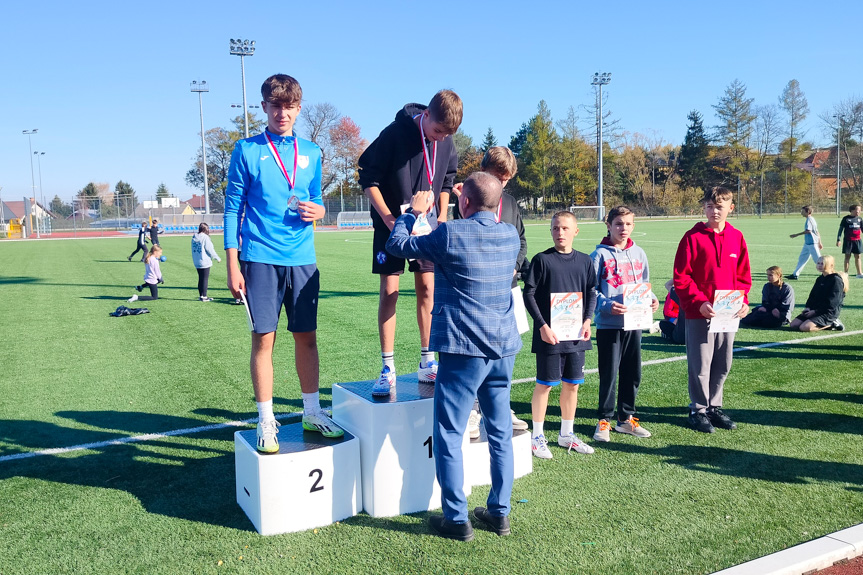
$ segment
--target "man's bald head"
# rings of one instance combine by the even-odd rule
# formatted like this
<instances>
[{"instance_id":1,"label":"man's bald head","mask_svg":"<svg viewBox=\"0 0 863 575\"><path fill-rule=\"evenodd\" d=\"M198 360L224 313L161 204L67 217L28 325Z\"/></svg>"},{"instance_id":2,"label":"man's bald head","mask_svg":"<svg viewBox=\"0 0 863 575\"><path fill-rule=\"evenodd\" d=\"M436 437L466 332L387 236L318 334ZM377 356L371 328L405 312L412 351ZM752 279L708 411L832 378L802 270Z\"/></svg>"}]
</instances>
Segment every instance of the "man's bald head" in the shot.
<instances>
[{"instance_id":1,"label":"man's bald head","mask_svg":"<svg viewBox=\"0 0 863 575\"><path fill-rule=\"evenodd\" d=\"M477 211L495 211L498 209L503 189L499 180L491 174L486 172L475 172L468 177L464 183L462 194L466 195L472 207Z\"/></svg>"}]
</instances>

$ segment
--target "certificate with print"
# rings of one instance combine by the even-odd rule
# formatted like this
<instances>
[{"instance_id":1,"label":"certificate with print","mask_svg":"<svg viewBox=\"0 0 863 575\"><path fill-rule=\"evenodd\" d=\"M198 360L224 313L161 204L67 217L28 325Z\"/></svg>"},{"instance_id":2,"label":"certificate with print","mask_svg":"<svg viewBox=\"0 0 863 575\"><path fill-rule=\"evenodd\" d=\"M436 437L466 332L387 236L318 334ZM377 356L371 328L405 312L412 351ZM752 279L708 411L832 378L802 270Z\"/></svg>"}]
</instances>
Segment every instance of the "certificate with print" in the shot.
<instances>
[{"instance_id":1,"label":"certificate with print","mask_svg":"<svg viewBox=\"0 0 863 575\"><path fill-rule=\"evenodd\" d=\"M521 289L518 285L512 289L513 307L518 333L521 334L526 333L530 329L528 321L527 314L523 299L523 294Z\"/></svg>"},{"instance_id":2,"label":"certificate with print","mask_svg":"<svg viewBox=\"0 0 863 575\"><path fill-rule=\"evenodd\" d=\"M622 304L628 308L624 315L624 325L623 329L626 331L650 329L653 322L653 312L651 307L653 296L650 283L637 283L624 286L623 296L623 300Z\"/></svg>"},{"instance_id":3,"label":"certificate with print","mask_svg":"<svg viewBox=\"0 0 863 575\"><path fill-rule=\"evenodd\" d=\"M570 292L566 293L551 293L551 302L550 327L560 341L582 340L581 333L584 321L583 312L583 294L579 292Z\"/></svg>"},{"instance_id":4,"label":"certificate with print","mask_svg":"<svg viewBox=\"0 0 863 575\"><path fill-rule=\"evenodd\" d=\"M710 321L709 332L714 333L737 332L739 327L739 318L734 317L744 304L744 293L740 290L716 290L714 294L713 309L716 314Z\"/></svg>"}]
</instances>

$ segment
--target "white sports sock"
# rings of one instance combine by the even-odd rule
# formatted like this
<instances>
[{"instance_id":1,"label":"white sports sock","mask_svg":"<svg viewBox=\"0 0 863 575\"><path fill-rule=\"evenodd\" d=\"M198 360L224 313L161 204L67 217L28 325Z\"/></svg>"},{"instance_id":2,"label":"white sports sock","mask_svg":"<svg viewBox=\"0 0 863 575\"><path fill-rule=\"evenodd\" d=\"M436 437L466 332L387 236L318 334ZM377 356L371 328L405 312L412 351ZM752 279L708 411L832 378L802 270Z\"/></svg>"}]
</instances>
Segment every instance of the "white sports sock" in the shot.
<instances>
[{"instance_id":1,"label":"white sports sock","mask_svg":"<svg viewBox=\"0 0 863 575\"><path fill-rule=\"evenodd\" d=\"M381 352L382 362L382 368L388 366L391 372L395 374L394 353L395 352L392 351L388 352Z\"/></svg>"},{"instance_id":2,"label":"white sports sock","mask_svg":"<svg viewBox=\"0 0 863 575\"><path fill-rule=\"evenodd\" d=\"M260 422L270 421L275 419L273 411L273 403L272 399L267 401L261 402L256 402Z\"/></svg>"},{"instance_id":3,"label":"white sports sock","mask_svg":"<svg viewBox=\"0 0 863 575\"><path fill-rule=\"evenodd\" d=\"M427 366L429 362L434 361L434 352L430 351L428 347L421 347L421 361L420 359L421 365Z\"/></svg>"},{"instance_id":4,"label":"white sports sock","mask_svg":"<svg viewBox=\"0 0 863 575\"><path fill-rule=\"evenodd\" d=\"M561 425L560 436L566 436L574 432L574 420L561 420Z\"/></svg>"},{"instance_id":5,"label":"white sports sock","mask_svg":"<svg viewBox=\"0 0 863 575\"><path fill-rule=\"evenodd\" d=\"M544 422L533 421L532 433L531 437L534 438L544 434L543 433Z\"/></svg>"},{"instance_id":6,"label":"white sports sock","mask_svg":"<svg viewBox=\"0 0 863 575\"><path fill-rule=\"evenodd\" d=\"M315 392L313 393L302 393L304 415L312 415L321 410L319 398L319 392Z\"/></svg>"}]
</instances>

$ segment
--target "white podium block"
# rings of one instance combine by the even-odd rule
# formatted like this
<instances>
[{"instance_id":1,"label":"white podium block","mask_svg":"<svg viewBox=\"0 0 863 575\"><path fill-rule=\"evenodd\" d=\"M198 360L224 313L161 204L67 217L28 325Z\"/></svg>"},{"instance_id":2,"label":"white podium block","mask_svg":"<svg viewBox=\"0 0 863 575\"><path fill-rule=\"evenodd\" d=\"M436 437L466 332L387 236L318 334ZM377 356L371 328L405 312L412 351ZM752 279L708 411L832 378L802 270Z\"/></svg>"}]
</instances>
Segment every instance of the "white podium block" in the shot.
<instances>
[{"instance_id":1,"label":"white podium block","mask_svg":"<svg viewBox=\"0 0 863 575\"><path fill-rule=\"evenodd\" d=\"M269 535L299 531L322 526L356 515L362 508L359 440L346 432L343 438L329 439L316 432L303 431L301 422L279 427L279 453L261 454L256 449L256 429L235 432L236 499L260 535Z\"/></svg>"},{"instance_id":2,"label":"white podium block","mask_svg":"<svg viewBox=\"0 0 863 575\"><path fill-rule=\"evenodd\" d=\"M465 480L473 486L487 485L491 484L489 447L485 427L482 423L480 427L481 433L479 438L471 440L465 452ZM518 479L532 472L533 457L531 447L531 436L529 431L514 431L512 439L514 462L514 478Z\"/></svg>"},{"instance_id":3,"label":"white podium block","mask_svg":"<svg viewBox=\"0 0 863 575\"><path fill-rule=\"evenodd\" d=\"M372 517L387 517L441 508L441 489L436 479L432 440L434 385L418 383L417 373L398 377L396 389L391 396L379 398L371 395L373 380L332 385L333 420L357 437L360 443L364 510ZM470 483L465 481L465 496L470 495ZM468 445L469 439L466 432L463 441L463 451Z\"/></svg>"}]
</instances>

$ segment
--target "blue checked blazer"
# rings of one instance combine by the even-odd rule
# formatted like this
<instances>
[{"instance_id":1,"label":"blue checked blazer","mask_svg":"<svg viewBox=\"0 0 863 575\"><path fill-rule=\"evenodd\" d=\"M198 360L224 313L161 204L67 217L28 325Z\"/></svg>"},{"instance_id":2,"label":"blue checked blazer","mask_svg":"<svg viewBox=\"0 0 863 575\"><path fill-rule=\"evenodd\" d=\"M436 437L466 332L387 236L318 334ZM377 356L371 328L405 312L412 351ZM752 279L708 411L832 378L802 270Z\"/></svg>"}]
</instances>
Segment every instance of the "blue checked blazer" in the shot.
<instances>
[{"instance_id":1,"label":"blue checked blazer","mask_svg":"<svg viewBox=\"0 0 863 575\"><path fill-rule=\"evenodd\" d=\"M410 236L416 217L409 213L399 217L386 244L387 251L396 257L426 259L435 263L434 300L429 348L433 351L494 359L515 355L522 345L515 321L511 291L513 272L520 247L520 240L515 228L508 223L496 223L494 213L482 210L465 219L448 221L425 236Z\"/></svg>"}]
</instances>

